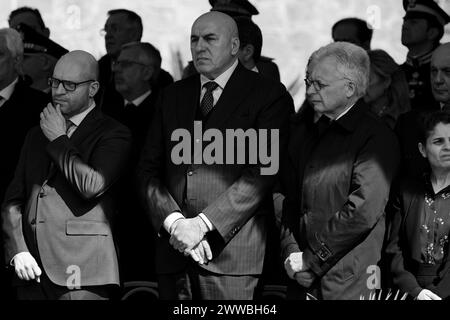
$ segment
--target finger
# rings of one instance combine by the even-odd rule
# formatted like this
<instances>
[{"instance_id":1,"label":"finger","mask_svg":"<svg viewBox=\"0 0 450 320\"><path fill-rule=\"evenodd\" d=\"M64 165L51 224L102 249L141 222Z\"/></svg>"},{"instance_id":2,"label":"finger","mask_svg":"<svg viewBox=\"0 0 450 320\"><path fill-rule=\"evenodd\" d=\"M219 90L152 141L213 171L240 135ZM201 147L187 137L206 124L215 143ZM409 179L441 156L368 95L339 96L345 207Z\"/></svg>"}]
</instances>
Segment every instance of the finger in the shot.
<instances>
[{"instance_id":1,"label":"finger","mask_svg":"<svg viewBox=\"0 0 450 320\"><path fill-rule=\"evenodd\" d=\"M57 104L56 107L56 113L60 116L62 117L61 109L60 104Z\"/></svg>"},{"instance_id":2,"label":"finger","mask_svg":"<svg viewBox=\"0 0 450 320\"><path fill-rule=\"evenodd\" d=\"M200 264L204 264L205 260L205 254L202 242L200 242L197 247L197 248L194 249L195 251L198 255L200 259Z\"/></svg>"},{"instance_id":3,"label":"finger","mask_svg":"<svg viewBox=\"0 0 450 320\"><path fill-rule=\"evenodd\" d=\"M32 267L28 265L25 267L26 273L27 271L28 278L33 280L35 279L35 275Z\"/></svg>"},{"instance_id":4,"label":"finger","mask_svg":"<svg viewBox=\"0 0 450 320\"><path fill-rule=\"evenodd\" d=\"M189 251L189 252L191 256L194 261L199 262L199 260L200 260L198 256L194 250L193 250Z\"/></svg>"},{"instance_id":5,"label":"finger","mask_svg":"<svg viewBox=\"0 0 450 320\"><path fill-rule=\"evenodd\" d=\"M212 260L212 251L209 244L207 240L203 240L205 241L202 241L204 250L206 255L206 259L209 261Z\"/></svg>"},{"instance_id":6,"label":"finger","mask_svg":"<svg viewBox=\"0 0 450 320\"><path fill-rule=\"evenodd\" d=\"M41 269L39 267L35 261L32 265L32 268L34 273L36 277L39 277L42 273Z\"/></svg>"},{"instance_id":7,"label":"finger","mask_svg":"<svg viewBox=\"0 0 450 320\"><path fill-rule=\"evenodd\" d=\"M429 296L430 296L431 300L442 300L439 296L431 292Z\"/></svg>"},{"instance_id":8,"label":"finger","mask_svg":"<svg viewBox=\"0 0 450 320\"><path fill-rule=\"evenodd\" d=\"M25 269L20 269L20 273L22 277L21 279L24 280L28 281L29 279L27 272L26 273Z\"/></svg>"}]
</instances>

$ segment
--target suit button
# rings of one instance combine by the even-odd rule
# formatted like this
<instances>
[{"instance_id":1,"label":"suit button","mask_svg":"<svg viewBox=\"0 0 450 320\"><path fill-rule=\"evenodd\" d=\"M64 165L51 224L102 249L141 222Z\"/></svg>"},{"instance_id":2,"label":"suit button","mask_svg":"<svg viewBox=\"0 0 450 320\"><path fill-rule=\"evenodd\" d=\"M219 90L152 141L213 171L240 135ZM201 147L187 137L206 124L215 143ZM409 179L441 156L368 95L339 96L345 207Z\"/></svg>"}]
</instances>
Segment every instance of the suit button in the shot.
<instances>
[{"instance_id":1,"label":"suit button","mask_svg":"<svg viewBox=\"0 0 450 320\"><path fill-rule=\"evenodd\" d=\"M196 139L195 141L196 143L200 143L201 140L200 139Z\"/></svg>"},{"instance_id":2,"label":"suit button","mask_svg":"<svg viewBox=\"0 0 450 320\"><path fill-rule=\"evenodd\" d=\"M188 176L192 176L193 175L193 171L189 171L188 174Z\"/></svg>"},{"instance_id":3,"label":"suit button","mask_svg":"<svg viewBox=\"0 0 450 320\"><path fill-rule=\"evenodd\" d=\"M32 219L30 223L32 224L30 225L35 225L36 224L36 220L34 219Z\"/></svg>"}]
</instances>

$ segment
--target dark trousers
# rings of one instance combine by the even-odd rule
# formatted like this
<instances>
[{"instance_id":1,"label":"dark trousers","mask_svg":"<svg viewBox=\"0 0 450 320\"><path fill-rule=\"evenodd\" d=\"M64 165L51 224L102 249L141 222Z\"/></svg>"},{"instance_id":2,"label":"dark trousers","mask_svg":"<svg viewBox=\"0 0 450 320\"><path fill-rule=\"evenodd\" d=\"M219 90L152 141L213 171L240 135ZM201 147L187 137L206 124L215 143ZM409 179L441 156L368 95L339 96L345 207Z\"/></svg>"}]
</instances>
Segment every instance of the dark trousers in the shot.
<instances>
[{"instance_id":1,"label":"dark trousers","mask_svg":"<svg viewBox=\"0 0 450 320\"><path fill-rule=\"evenodd\" d=\"M158 280L159 296L161 300L252 300L260 277L256 275L238 275L240 276L215 274L201 268L194 263L189 263L185 271L175 274L170 274L158 275Z\"/></svg>"},{"instance_id":2,"label":"dark trousers","mask_svg":"<svg viewBox=\"0 0 450 320\"><path fill-rule=\"evenodd\" d=\"M16 296L18 300L108 300L112 297L113 291L113 286L90 286L72 290L66 287L54 284L44 273L40 278L40 284L35 280L25 281L21 281L21 284L16 287Z\"/></svg>"}]
</instances>

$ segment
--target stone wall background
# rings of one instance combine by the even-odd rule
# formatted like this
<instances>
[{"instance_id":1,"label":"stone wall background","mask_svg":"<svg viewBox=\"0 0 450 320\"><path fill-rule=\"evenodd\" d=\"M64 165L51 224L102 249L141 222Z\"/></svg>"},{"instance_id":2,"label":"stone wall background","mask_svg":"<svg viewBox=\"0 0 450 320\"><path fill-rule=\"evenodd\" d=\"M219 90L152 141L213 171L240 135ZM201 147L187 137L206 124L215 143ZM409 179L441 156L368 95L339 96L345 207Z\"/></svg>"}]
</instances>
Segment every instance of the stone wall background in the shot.
<instances>
[{"instance_id":1,"label":"stone wall background","mask_svg":"<svg viewBox=\"0 0 450 320\"><path fill-rule=\"evenodd\" d=\"M372 23L376 27L372 47L384 49L391 54L398 63L405 61L406 51L400 41L402 18L404 14L401 0L251 0L261 13L253 19L262 29L264 40L263 55L274 58L280 69L282 82L289 88L298 106L303 99L304 91L303 79L306 62L310 54L319 47L331 42L331 27L339 19L352 16L364 19ZM108 10L118 8L130 9L141 15L144 25L143 41L149 41L160 49L163 59L163 67L171 73L175 79L180 79L180 69L190 60L189 41L190 28L196 17L210 9L209 0L25 0L0 0L0 27L7 27L7 18L10 11L24 5L38 8L51 31L51 38L70 50L79 49L86 50L98 58L105 54L104 41L99 32L103 28ZM440 5L450 13L450 0L440 0ZM450 40L448 29L444 41Z\"/></svg>"}]
</instances>

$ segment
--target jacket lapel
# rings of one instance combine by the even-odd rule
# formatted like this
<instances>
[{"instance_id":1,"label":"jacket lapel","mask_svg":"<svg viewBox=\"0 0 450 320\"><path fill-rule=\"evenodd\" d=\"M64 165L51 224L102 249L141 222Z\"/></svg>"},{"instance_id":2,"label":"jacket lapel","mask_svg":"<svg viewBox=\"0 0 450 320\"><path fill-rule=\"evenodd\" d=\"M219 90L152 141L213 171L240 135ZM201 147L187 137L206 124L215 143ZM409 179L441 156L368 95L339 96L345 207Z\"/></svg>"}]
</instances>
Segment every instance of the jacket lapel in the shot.
<instances>
[{"instance_id":1,"label":"jacket lapel","mask_svg":"<svg viewBox=\"0 0 450 320\"><path fill-rule=\"evenodd\" d=\"M211 128L220 128L222 124L226 122L230 116L232 116L237 108L253 88L253 84L246 73L251 71L246 70L239 62L238 65L226 85L219 99L216 104L209 120L206 122L204 130Z\"/></svg>"},{"instance_id":2,"label":"jacket lapel","mask_svg":"<svg viewBox=\"0 0 450 320\"><path fill-rule=\"evenodd\" d=\"M186 81L185 85L182 91L178 96L176 100L177 102L176 111L179 128L184 128L190 131L191 136L193 136L193 128L196 110L199 104L200 96L200 75L196 75L189 78L189 81Z\"/></svg>"}]
</instances>

